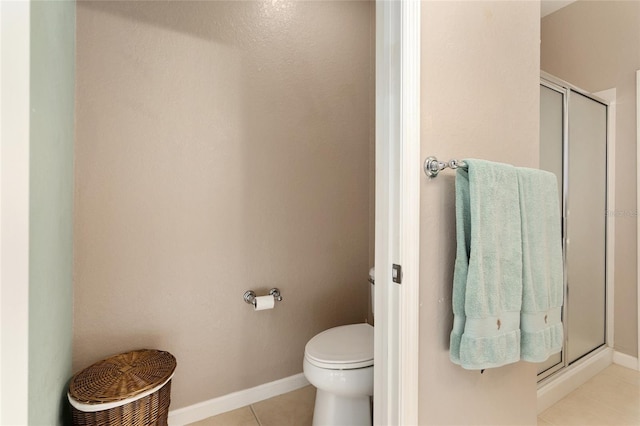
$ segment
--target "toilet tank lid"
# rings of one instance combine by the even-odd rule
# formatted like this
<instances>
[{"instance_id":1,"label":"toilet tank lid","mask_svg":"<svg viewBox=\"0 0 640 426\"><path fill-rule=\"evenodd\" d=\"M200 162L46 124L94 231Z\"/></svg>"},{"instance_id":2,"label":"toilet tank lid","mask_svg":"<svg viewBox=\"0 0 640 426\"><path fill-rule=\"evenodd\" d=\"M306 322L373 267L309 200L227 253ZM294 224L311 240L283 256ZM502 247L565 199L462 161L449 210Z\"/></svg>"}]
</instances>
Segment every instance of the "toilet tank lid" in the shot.
<instances>
[{"instance_id":1,"label":"toilet tank lid","mask_svg":"<svg viewBox=\"0 0 640 426\"><path fill-rule=\"evenodd\" d=\"M374 350L374 329L371 325L364 323L359 324L354 324L332 328L318 334L309 341L305 348L305 355L314 360L325 363L340 364L369 361L373 360Z\"/></svg>"}]
</instances>

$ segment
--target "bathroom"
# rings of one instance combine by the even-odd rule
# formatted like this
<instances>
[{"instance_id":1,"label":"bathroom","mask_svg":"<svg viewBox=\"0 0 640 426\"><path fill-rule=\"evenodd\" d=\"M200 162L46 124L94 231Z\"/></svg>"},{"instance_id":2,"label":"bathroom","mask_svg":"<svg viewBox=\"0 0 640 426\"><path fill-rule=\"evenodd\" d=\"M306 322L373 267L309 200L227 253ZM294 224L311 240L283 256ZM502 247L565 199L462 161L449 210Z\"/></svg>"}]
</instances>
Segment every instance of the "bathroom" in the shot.
<instances>
[{"instance_id":1,"label":"bathroom","mask_svg":"<svg viewBox=\"0 0 640 426\"><path fill-rule=\"evenodd\" d=\"M85 367L109 353L120 353L135 347L163 348L176 356L179 366L172 384L172 410L300 374L305 343L318 332L339 325L368 320L368 271L372 261L370 212L373 208L369 184L373 171L373 77L372 46L373 2L340 2L326 8L322 3L266 2L79 2L77 7L76 58L76 123L75 286L74 371ZM283 299L272 310L256 312L242 300L246 290L265 296L272 287L280 288ZM111 306L122 312L114 317Z\"/></svg>"},{"instance_id":2,"label":"bathroom","mask_svg":"<svg viewBox=\"0 0 640 426\"><path fill-rule=\"evenodd\" d=\"M76 371L108 355L139 347L158 347L172 352L178 359L170 409L177 410L301 374L305 342L319 332L338 325L372 321L367 274L374 261L375 195L376 6L374 2L78 2L59 19L75 19L75 53L65 58L75 97L65 108L75 121L75 144L72 148L73 176L73 216L57 219L73 227L73 269L44 263L45 270L60 269L59 289L33 287L28 300L29 372L29 399L47 401L27 410L34 420L58 414L60 396L48 397ZM420 161L430 154L453 158L475 157L537 168L540 68L594 92L618 86L618 121L634 119L635 86L627 71L604 70L605 82L580 76L580 65L545 63L545 19L541 28L538 2L422 2ZM445 173L432 183L420 176L420 252L418 424L534 424L536 420L536 367L525 362L475 375L450 363L447 350L450 325L451 267L455 252L453 172ZM635 217L616 218L616 245L615 350L637 360ZM635 134L619 122L616 150L616 211L635 211ZM612 10L599 2L578 2L557 12L556 19L576 20L591 16L625 16L625 25L638 25L637 7L618 4ZM284 297L271 311L255 312L241 298L246 289L264 293L277 286ZM32 177L32 195L46 192L48 174ZM52 6L34 3L32 20L50 16ZM32 173L51 156L31 158ZM53 352L60 370L49 378ZM629 66L640 68L639 58L629 55ZM57 261L67 264L70 255L62 253ZM32 223L54 219L30 216ZM32 30L53 31L32 23ZM45 279L30 269L32 280ZM0 418L9 414L4 403ZM51 424L45 419L28 424ZM32 88L40 82L34 73ZM73 286L64 280L73 274Z\"/></svg>"}]
</instances>

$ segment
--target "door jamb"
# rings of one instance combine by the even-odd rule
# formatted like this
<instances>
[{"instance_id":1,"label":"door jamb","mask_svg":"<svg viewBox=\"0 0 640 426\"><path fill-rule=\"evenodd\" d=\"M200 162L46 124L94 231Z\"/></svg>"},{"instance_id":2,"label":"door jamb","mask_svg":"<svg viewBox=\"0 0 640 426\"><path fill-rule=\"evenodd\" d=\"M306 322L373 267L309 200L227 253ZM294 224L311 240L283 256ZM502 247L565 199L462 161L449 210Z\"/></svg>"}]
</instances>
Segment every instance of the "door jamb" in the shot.
<instances>
[{"instance_id":1,"label":"door jamb","mask_svg":"<svg viewBox=\"0 0 640 426\"><path fill-rule=\"evenodd\" d=\"M385 1L377 0L376 5L376 199L375 276L376 288L375 309L376 313L374 387L374 425L403 424L418 424L418 357L420 186L421 180L420 143L420 0ZM402 265L401 285L392 281L392 264Z\"/></svg>"}]
</instances>

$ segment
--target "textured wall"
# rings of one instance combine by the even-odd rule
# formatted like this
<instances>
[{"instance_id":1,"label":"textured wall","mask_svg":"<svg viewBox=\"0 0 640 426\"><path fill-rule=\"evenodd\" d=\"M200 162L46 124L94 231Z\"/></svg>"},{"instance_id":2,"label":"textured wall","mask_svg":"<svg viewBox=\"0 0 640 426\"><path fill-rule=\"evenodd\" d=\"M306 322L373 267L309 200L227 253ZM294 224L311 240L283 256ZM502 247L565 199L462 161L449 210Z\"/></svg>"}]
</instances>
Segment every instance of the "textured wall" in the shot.
<instances>
[{"instance_id":1,"label":"textured wall","mask_svg":"<svg viewBox=\"0 0 640 426\"><path fill-rule=\"evenodd\" d=\"M179 361L172 394L172 410L302 372L304 344L316 333L331 326L362 321L367 317L368 300L371 109L372 101L372 4L368 2L80 2L77 11L77 116L75 246L75 315L74 370L80 369L108 355L145 346L172 351ZM272 311L254 312L241 298L246 289L264 293L272 286L280 287L285 300Z\"/></svg>"},{"instance_id":2,"label":"textured wall","mask_svg":"<svg viewBox=\"0 0 640 426\"><path fill-rule=\"evenodd\" d=\"M591 92L616 88L616 163L615 167L616 205L608 209L627 213L636 211L636 92L635 73L640 67L640 1L579 1L544 18L541 27L541 67L545 71ZM614 329L615 349L628 355L637 356L638 317L637 294L637 216L629 214L612 215L608 220L615 220L615 262Z\"/></svg>"},{"instance_id":3,"label":"textured wall","mask_svg":"<svg viewBox=\"0 0 640 426\"><path fill-rule=\"evenodd\" d=\"M539 38L540 6L538 2L422 2L422 158L435 154L442 160L453 158L480 158L522 166L537 167L539 154ZM483 372L465 370L449 361L449 335L452 325L451 295L455 254L455 204L454 173L445 170L436 180L428 181L422 176L421 211L420 356L423 361L420 368L420 424L446 425L515 425L536 425L536 364L522 362Z\"/></svg>"},{"instance_id":4,"label":"textured wall","mask_svg":"<svg viewBox=\"0 0 640 426\"><path fill-rule=\"evenodd\" d=\"M73 303L72 287L73 243L72 235L74 118L75 14L75 2L71 1L31 2L30 90L30 190L29 246L29 425L50 425L63 424L62 408L66 397L66 385L71 374Z\"/></svg>"}]
</instances>

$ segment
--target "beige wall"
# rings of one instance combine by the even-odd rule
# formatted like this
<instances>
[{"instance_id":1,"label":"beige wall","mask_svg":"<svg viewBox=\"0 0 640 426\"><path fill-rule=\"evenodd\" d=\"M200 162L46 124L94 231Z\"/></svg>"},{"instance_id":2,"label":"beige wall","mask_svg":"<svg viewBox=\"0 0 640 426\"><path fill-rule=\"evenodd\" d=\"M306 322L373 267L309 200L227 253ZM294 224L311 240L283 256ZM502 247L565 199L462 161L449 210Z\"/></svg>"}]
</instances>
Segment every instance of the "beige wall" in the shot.
<instances>
[{"instance_id":1,"label":"beige wall","mask_svg":"<svg viewBox=\"0 0 640 426\"><path fill-rule=\"evenodd\" d=\"M635 71L640 68L640 1L579 1L542 19L541 66L543 70L591 92L617 88L616 113L616 206L609 209L627 212L636 211L636 103ZM608 220L615 220L615 316L614 321L615 350L637 357L637 251L636 247L637 229L635 216L625 214L612 216Z\"/></svg>"},{"instance_id":2,"label":"beige wall","mask_svg":"<svg viewBox=\"0 0 640 426\"><path fill-rule=\"evenodd\" d=\"M422 158L433 154L444 160L452 158L480 158L522 166L537 167L539 154L539 31L540 14L538 2L422 2ZM483 372L465 370L449 361L449 335L452 325L451 301L455 243L454 173L446 170L436 180L422 182L421 221L420 356L420 424L441 425L450 424L536 425L536 365L523 362Z\"/></svg>"},{"instance_id":3,"label":"beige wall","mask_svg":"<svg viewBox=\"0 0 640 426\"><path fill-rule=\"evenodd\" d=\"M372 114L373 53L372 2L123 2L79 2L77 13L77 116L75 226L75 292L74 371L109 355L146 346L171 351L179 360L172 395L172 410L301 372L304 346L315 333L332 326L363 321L367 316L368 299L370 174ZM241 298L249 288L263 295L272 285L280 288L285 299L273 311L255 312Z\"/></svg>"}]
</instances>

